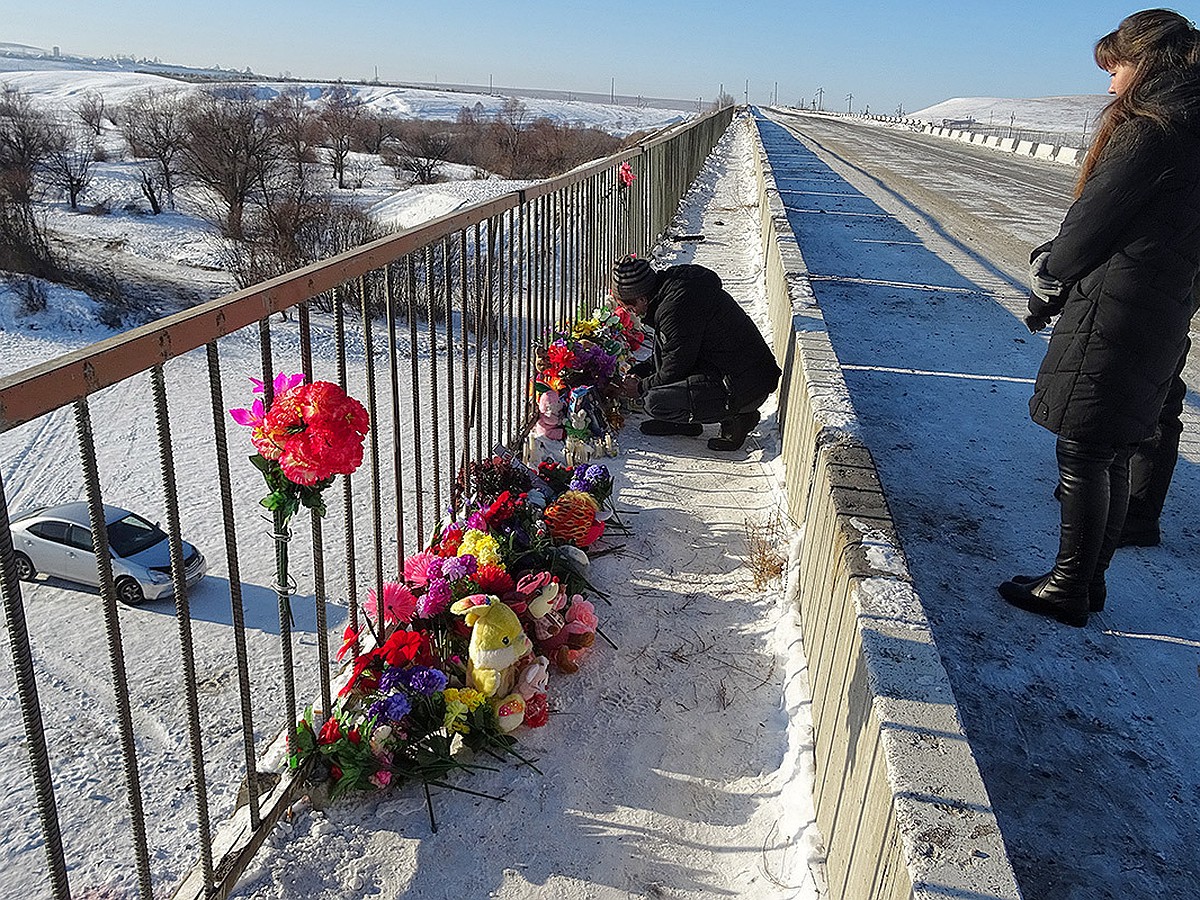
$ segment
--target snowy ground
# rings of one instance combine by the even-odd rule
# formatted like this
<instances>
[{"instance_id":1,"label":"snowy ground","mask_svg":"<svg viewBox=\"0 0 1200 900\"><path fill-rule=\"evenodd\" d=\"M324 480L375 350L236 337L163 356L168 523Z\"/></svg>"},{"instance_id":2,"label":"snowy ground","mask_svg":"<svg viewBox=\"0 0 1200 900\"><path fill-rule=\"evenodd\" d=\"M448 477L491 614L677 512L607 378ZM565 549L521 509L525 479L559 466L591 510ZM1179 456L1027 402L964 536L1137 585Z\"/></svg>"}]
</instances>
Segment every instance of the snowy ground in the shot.
<instances>
[{"instance_id":1,"label":"snowy ground","mask_svg":"<svg viewBox=\"0 0 1200 900\"><path fill-rule=\"evenodd\" d=\"M465 778L463 786L504 797L500 803L447 791L434 795L440 831L430 834L423 797L413 789L326 805L301 804L272 837L242 882L237 896L261 898L454 897L815 897L821 878L820 842L812 822L810 747L804 667L795 623L775 582L757 590L744 563L746 520L765 522L779 510L782 477L771 409L744 452L716 457L698 439L644 439L630 423L622 437L624 454L613 463L633 536L608 541L623 548L596 561L595 581L612 594L612 606L598 605L605 630L620 650L601 645L579 675L557 681L552 724L525 739L542 773L510 767ZM52 711L49 739L74 891L81 896L125 897L134 885L113 729L106 655L93 649L100 616L98 597L60 583L24 586L45 708ZM135 723L157 889L166 892L196 855L184 717L173 700L180 667L170 604L152 603L119 611L134 692ZM205 726L213 730L206 757L214 821L227 816L240 777L235 685L218 517L202 482L184 479L183 534L210 555L211 574L192 594ZM704 243L661 247L662 263L697 261L715 267L767 331L749 138L740 126L732 130L690 197L680 231L706 233ZM5 887L30 898L46 895L10 674L0 676L0 841ZM0 469L13 508L79 497L70 415L61 413L0 438ZM144 389L132 384L107 391L92 404L102 437L101 468L109 501L158 509L157 475L129 460L154 459L152 423L142 414ZM251 503L241 503L238 518L260 741L279 728L280 688L268 542ZM3 321L4 366L9 370L103 335L97 326L68 327L89 315L87 298L55 290L48 313ZM201 376L202 359L189 357L169 367L178 470L201 471L208 465L207 400L189 400L189 385ZM251 335L222 342L227 398L239 397L258 348ZM310 613L298 615L298 656L311 661L316 639ZM235 472L240 497L260 494L251 472ZM303 561L296 572L302 596L312 577ZM295 354L285 325L279 336L285 358ZM335 606L330 627L338 633L344 622ZM328 554L340 555L335 528ZM311 678L300 694L315 695Z\"/></svg>"}]
</instances>

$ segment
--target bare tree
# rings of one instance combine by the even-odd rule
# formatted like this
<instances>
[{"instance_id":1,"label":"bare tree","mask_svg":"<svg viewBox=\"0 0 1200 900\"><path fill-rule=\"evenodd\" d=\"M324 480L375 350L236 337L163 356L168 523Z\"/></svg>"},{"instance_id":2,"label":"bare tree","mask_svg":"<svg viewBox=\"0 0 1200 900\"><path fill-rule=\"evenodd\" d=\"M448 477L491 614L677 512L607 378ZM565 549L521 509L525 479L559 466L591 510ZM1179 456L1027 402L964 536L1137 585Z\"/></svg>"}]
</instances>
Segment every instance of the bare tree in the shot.
<instances>
[{"instance_id":1,"label":"bare tree","mask_svg":"<svg viewBox=\"0 0 1200 900\"><path fill-rule=\"evenodd\" d=\"M105 111L105 102L103 96L94 92L87 92L82 97L76 109L78 115L82 122L91 129L95 136L99 137L102 132L102 123Z\"/></svg>"},{"instance_id":2,"label":"bare tree","mask_svg":"<svg viewBox=\"0 0 1200 900\"><path fill-rule=\"evenodd\" d=\"M334 175L339 188L345 188L346 161L354 143L355 135L363 114L363 104L343 85L339 83L332 87L329 93L324 99L324 108L321 114L321 120L324 126L326 142Z\"/></svg>"},{"instance_id":3,"label":"bare tree","mask_svg":"<svg viewBox=\"0 0 1200 900\"><path fill-rule=\"evenodd\" d=\"M96 156L96 135L89 129L81 133L66 126L59 126L53 130L53 146L45 163L47 180L64 191L72 210L78 210L78 200L90 185Z\"/></svg>"},{"instance_id":4,"label":"bare tree","mask_svg":"<svg viewBox=\"0 0 1200 900\"><path fill-rule=\"evenodd\" d=\"M195 98L186 112L186 140L181 153L186 173L197 182L211 190L225 205L221 226L228 237L237 240L243 238L243 216L248 203L265 182L267 175L279 162L280 151L275 132L269 128L266 115L249 90L237 89L219 93L204 93Z\"/></svg>"},{"instance_id":5,"label":"bare tree","mask_svg":"<svg viewBox=\"0 0 1200 900\"><path fill-rule=\"evenodd\" d=\"M163 199L173 208L176 185L181 173L182 153L187 131L185 117L186 102L178 91L159 91L149 90L130 99L121 118L123 123L121 130L133 156L149 162L141 170L141 188L155 214L161 211Z\"/></svg>"},{"instance_id":6,"label":"bare tree","mask_svg":"<svg viewBox=\"0 0 1200 900\"><path fill-rule=\"evenodd\" d=\"M33 202L37 176L54 147L52 124L22 92L5 90L0 95L0 267L40 275L49 273L53 266L44 229L34 213Z\"/></svg>"},{"instance_id":7,"label":"bare tree","mask_svg":"<svg viewBox=\"0 0 1200 900\"><path fill-rule=\"evenodd\" d=\"M406 123L398 138L387 143L381 155L385 164L392 168L398 178L406 173L411 175L416 183L429 184L436 182L438 173L448 159L452 142L450 133L439 123L414 121Z\"/></svg>"},{"instance_id":8,"label":"bare tree","mask_svg":"<svg viewBox=\"0 0 1200 900\"><path fill-rule=\"evenodd\" d=\"M520 168L522 144L522 133L528 118L526 105L516 98L507 98L494 117L493 133L505 156L510 177L516 175Z\"/></svg>"}]
</instances>

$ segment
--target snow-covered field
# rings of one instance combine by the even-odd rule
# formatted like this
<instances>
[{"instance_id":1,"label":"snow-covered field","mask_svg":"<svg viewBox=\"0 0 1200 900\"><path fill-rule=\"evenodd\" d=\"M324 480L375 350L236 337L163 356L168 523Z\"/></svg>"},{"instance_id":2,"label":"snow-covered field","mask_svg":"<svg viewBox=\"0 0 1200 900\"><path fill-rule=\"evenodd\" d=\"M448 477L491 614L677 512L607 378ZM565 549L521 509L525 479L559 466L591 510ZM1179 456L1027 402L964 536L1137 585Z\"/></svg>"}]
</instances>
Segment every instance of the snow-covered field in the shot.
<instances>
[{"instance_id":1,"label":"snow-covered field","mask_svg":"<svg viewBox=\"0 0 1200 900\"><path fill-rule=\"evenodd\" d=\"M147 89L192 92L208 88L161 76L143 73L52 69L17 70L0 65L0 83L27 92L48 109L69 110L88 94L102 95L107 105L119 105ZM349 84L344 86L373 113L394 117L454 121L465 106L485 119L496 115L509 97L497 94ZM681 110L534 97L521 97L529 121L543 117L565 124L581 123L620 136L647 129L656 129L688 118ZM210 87L228 88L232 85L248 87L261 99L268 100L285 91L302 90L311 102L318 102L334 86L328 83L281 82L258 80L218 84ZM0 62L14 63L0 56Z\"/></svg>"}]
</instances>

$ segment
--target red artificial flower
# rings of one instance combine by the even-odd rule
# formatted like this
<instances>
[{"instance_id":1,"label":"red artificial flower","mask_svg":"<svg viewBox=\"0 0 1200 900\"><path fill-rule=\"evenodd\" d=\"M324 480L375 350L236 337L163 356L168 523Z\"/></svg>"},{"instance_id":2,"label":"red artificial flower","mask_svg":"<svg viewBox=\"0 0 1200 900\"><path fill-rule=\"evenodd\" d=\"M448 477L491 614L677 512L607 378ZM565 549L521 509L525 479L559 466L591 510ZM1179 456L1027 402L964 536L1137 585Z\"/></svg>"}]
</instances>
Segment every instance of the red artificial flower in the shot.
<instances>
[{"instance_id":1,"label":"red artificial flower","mask_svg":"<svg viewBox=\"0 0 1200 900\"><path fill-rule=\"evenodd\" d=\"M350 730L347 736L350 743L357 746L361 743L361 735L357 727Z\"/></svg>"},{"instance_id":2,"label":"red artificial flower","mask_svg":"<svg viewBox=\"0 0 1200 900\"><path fill-rule=\"evenodd\" d=\"M322 728L319 737L319 743L324 744L331 744L341 739L342 735L339 722L336 718L331 716L325 723Z\"/></svg>"},{"instance_id":3,"label":"red artificial flower","mask_svg":"<svg viewBox=\"0 0 1200 900\"><path fill-rule=\"evenodd\" d=\"M359 634L349 624L344 631L343 642L336 655L336 660L341 661L346 654L353 648L358 641Z\"/></svg>"},{"instance_id":4,"label":"red artificial flower","mask_svg":"<svg viewBox=\"0 0 1200 900\"><path fill-rule=\"evenodd\" d=\"M479 587L481 593L503 596L512 591L515 585L514 581L501 565L488 564L479 567L471 580Z\"/></svg>"},{"instance_id":5,"label":"red artificial flower","mask_svg":"<svg viewBox=\"0 0 1200 900\"><path fill-rule=\"evenodd\" d=\"M286 477L296 484L310 486L339 474L350 474L360 466L363 458L363 440L370 424L366 409L335 384L327 382L297 385L277 396L262 422L252 430L252 443L264 458L278 461Z\"/></svg>"},{"instance_id":6,"label":"red artificial flower","mask_svg":"<svg viewBox=\"0 0 1200 900\"><path fill-rule=\"evenodd\" d=\"M548 694L544 693L538 693L526 700L526 706L523 724L531 728L543 727L549 720Z\"/></svg>"},{"instance_id":7,"label":"red artificial flower","mask_svg":"<svg viewBox=\"0 0 1200 900\"><path fill-rule=\"evenodd\" d=\"M576 359L573 351L562 344L554 343L547 350L547 357L549 361L551 370L560 371L576 368Z\"/></svg>"},{"instance_id":8,"label":"red artificial flower","mask_svg":"<svg viewBox=\"0 0 1200 900\"><path fill-rule=\"evenodd\" d=\"M424 640L422 633L408 630L397 630L376 652L382 661L390 665L399 667L411 663L421 651Z\"/></svg>"},{"instance_id":9,"label":"red artificial flower","mask_svg":"<svg viewBox=\"0 0 1200 900\"><path fill-rule=\"evenodd\" d=\"M335 764L330 765L330 774L333 781L339 781L343 776L343 770Z\"/></svg>"},{"instance_id":10,"label":"red artificial flower","mask_svg":"<svg viewBox=\"0 0 1200 900\"><path fill-rule=\"evenodd\" d=\"M516 503L512 498L511 492L506 490L500 494L492 504L483 512L483 516L489 526L501 524L511 518L516 507Z\"/></svg>"}]
</instances>

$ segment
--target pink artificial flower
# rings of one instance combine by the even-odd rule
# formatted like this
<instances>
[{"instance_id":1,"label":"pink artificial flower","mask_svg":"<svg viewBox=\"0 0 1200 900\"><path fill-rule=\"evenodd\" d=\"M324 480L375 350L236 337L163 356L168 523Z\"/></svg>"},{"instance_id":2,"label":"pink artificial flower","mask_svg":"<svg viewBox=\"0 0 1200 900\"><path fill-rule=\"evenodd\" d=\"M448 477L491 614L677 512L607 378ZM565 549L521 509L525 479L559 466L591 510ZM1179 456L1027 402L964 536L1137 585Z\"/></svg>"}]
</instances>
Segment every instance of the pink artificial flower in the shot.
<instances>
[{"instance_id":1,"label":"pink artificial flower","mask_svg":"<svg viewBox=\"0 0 1200 900\"><path fill-rule=\"evenodd\" d=\"M273 380L273 395L278 395L285 392L298 385L304 383L306 376L302 373L298 373L290 375L282 373L278 373ZM265 393L264 382L251 376L250 379L254 386L251 393Z\"/></svg>"},{"instance_id":2,"label":"pink artificial flower","mask_svg":"<svg viewBox=\"0 0 1200 900\"><path fill-rule=\"evenodd\" d=\"M376 787L382 789L389 785L392 778L392 772L386 769L381 769L369 776L370 783Z\"/></svg>"},{"instance_id":3,"label":"pink artificial flower","mask_svg":"<svg viewBox=\"0 0 1200 900\"><path fill-rule=\"evenodd\" d=\"M437 555L424 550L409 557L404 564L404 577L406 582L415 587L420 588L426 586L429 580L428 569L430 562L441 558Z\"/></svg>"},{"instance_id":4,"label":"pink artificial flower","mask_svg":"<svg viewBox=\"0 0 1200 900\"><path fill-rule=\"evenodd\" d=\"M575 595L566 615L566 623L563 629L573 634L583 634L594 633L598 627L599 621L595 613L594 605L589 601L585 600L581 595Z\"/></svg>"},{"instance_id":5,"label":"pink artificial flower","mask_svg":"<svg viewBox=\"0 0 1200 900\"><path fill-rule=\"evenodd\" d=\"M396 582L386 582L383 587L383 621L392 624L410 621L417 604L416 598L408 587ZM366 612L377 620L380 616L375 589L371 588L363 605Z\"/></svg>"},{"instance_id":6,"label":"pink artificial flower","mask_svg":"<svg viewBox=\"0 0 1200 900\"><path fill-rule=\"evenodd\" d=\"M630 163L627 161L621 164L618 169L618 177L623 187L627 188L631 187L635 179Z\"/></svg>"},{"instance_id":7,"label":"pink artificial flower","mask_svg":"<svg viewBox=\"0 0 1200 900\"><path fill-rule=\"evenodd\" d=\"M250 440L263 458L278 461L285 476L294 483L309 486L339 474L351 474L362 462L364 437L368 429L368 413L359 402L347 396L338 385L328 382L296 385L275 397L261 424L254 428Z\"/></svg>"},{"instance_id":8,"label":"pink artificial flower","mask_svg":"<svg viewBox=\"0 0 1200 900\"><path fill-rule=\"evenodd\" d=\"M244 426L257 427L261 426L265 417L265 412L263 404L261 400L255 400L250 409L242 408L229 409L230 416L239 424Z\"/></svg>"}]
</instances>

